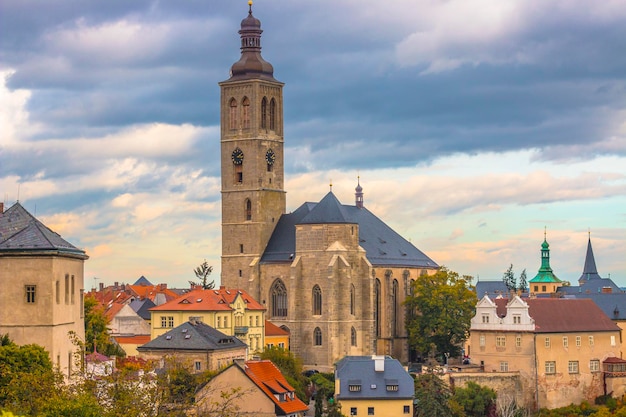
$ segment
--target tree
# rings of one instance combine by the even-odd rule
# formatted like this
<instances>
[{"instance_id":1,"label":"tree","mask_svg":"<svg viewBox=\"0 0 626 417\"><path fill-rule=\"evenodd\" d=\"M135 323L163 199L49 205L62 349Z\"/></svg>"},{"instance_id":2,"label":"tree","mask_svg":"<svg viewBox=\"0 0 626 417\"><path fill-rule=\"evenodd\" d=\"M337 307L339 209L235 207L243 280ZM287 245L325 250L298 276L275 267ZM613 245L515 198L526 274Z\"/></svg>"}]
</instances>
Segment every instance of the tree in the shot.
<instances>
[{"instance_id":1,"label":"tree","mask_svg":"<svg viewBox=\"0 0 626 417\"><path fill-rule=\"evenodd\" d=\"M209 282L208 279L209 275L212 273L213 267L208 265L206 258L201 265L194 269L194 273L199 280L201 285L203 289L213 289L215 285L213 280ZM196 283L190 280L190 284L195 285Z\"/></svg>"},{"instance_id":2,"label":"tree","mask_svg":"<svg viewBox=\"0 0 626 417\"><path fill-rule=\"evenodd\" d=\"M505 284L509 292L514 291L517 289L517 284L516 279L514 275L513 268L513 264L510 264L509 268L504 272L502 280Z\"/></svg>"},{"instance_id":3,"label":"tree","mask_svg":"<svg viewBox=\"0 0 626 417\"><path fill-rule=\"evenodd\" d=\"M452 399L463 408L464 412L467 417L478 417L491 416L495 417L496 405L495 407L496 393L492 389L478 385L475 382L469 381L465 387L455 389Z\"/></svg>"},{"instance_id":4,"label":"tree","mask_svg":"<svg viewBox=\"0 0 626 417\"><path fill-rule=\"evenodd\" d=\"M279 347L273 347L267 348L260 354L261 359L266 359L271 361L281 372L289 384L293 386L297 397L306 403L308 400L305 390L308 381L302 374L303 369L301 359L297 358L292 352Z\"/></svg>"},{"instance_id":5,"label":"tree","mask_svg":"<svg viewBox=\"0 0 626 417\"><path fill-rule=\"evenodd\" d=\"M86 352L92 352L96 350L105 355L112 356L125 357L125 352L119 346L111 341L108 326L109 320L106 316L104 308L94 296L87 296L84 301L85 337L85 348Z\"/></svg>"},{"instance_id":6,"label":"tree","mask_svg":"<svg viewBox=\"0 0 626 417\"><path fill-rule=\"evenodd\" d=\"M528 284L527 281L527 276L526 269L524 269L521 273L519 279L518 290L522 292L524 292L526 289Z\"/></svg>"},{"instance_id":7,"label":"tree","mask_svg":"<svg viewBox=\"0 0 626 417\"><path fill-rule=\"evenodd\" d=\"M438 376L431 372L421 374L416 377L414 382L416 403L414 417L449 417L454 415L449 403L451 392L447 384Z\"/></svg>"},{"instance_id":8,"label":"tree","mask_svg":"<svg viewBox=\"0 0 626 417\"><path fill-rule=\"evenodd\" d=\"M431 353L443 354L447 353L451 356L458 356L461 351L461 344L466 339L470 326L470 322L475 312L476 297L469 287L472 278L468 276L461 277L456 273L443 267L433 275L423 275L417 278L412 285L413 291L404 303L408 309L414 311L416 314L407 314L406 324L409 337L409 344L424 355Z\"/></svg>"}]
</instances>

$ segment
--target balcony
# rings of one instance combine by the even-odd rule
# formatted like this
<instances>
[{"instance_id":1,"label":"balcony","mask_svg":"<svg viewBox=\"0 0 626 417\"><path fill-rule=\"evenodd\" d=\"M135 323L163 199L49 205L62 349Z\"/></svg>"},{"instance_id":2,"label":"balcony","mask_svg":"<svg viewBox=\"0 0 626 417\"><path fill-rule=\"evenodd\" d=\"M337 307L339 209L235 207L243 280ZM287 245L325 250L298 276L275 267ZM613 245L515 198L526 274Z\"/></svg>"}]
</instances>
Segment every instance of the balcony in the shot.
<instances>
[{"instance_id":1,"label":"balcony","mask_svg":"<svg viewBox=\"0 0 626 417\"><path fill-rule=\"evenodd\" d=\"M248 332L248 326L235 326L234 329L235 335L246 335Z\"/></svg>"}]
</instances>

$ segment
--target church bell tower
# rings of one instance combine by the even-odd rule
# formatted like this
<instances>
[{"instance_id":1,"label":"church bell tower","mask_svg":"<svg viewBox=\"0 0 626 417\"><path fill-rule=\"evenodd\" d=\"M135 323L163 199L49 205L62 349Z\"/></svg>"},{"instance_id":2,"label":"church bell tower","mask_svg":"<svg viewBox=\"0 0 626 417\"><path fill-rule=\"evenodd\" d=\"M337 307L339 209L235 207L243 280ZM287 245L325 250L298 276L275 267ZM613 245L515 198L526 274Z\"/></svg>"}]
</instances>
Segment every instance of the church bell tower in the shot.
<instances>
[{"instance_id":1,"label":"church bell tower","mask_svg":"<svg viewBox=\"0 0 626 417\"><path fill-rule=\"evenodd\" d=\"M273 78L273 66L261 57L261 23L252 15L252 1L249 1L249 15L242 20L239 33L241 37L241 57L231 68L229 79L220 83L221 95L221 175L222 209L222 242L221 283L227 287L244 289L255 298L260 299L259 262L278 220L286 208L286 197L284 189L283 124L283 102L282 89L284 84Z\"/></svg>"}]
</instances>

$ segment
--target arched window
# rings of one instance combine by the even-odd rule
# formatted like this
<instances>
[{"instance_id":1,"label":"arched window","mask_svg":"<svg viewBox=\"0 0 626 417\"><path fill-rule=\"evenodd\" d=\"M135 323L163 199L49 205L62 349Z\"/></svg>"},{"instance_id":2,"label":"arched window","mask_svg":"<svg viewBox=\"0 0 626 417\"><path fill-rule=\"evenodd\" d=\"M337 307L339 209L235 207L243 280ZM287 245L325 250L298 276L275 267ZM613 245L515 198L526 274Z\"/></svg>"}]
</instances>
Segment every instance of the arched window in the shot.
<instances>
[{"instance_id":1,"label":"arched window","mask_svg":"<svg viewBox=\"0 0 626 417\"><path fill-rule=\"evenodd\" d=\"M274 98L272 98L270 102L269 123L269 129L272 130L276 130L276 102Z\"/></svg>"},{"instance_id":2,"label":"arched window","mask_svg":"<svg viewBox=\"0 0 626 417\"><path fill-rule=\"evenodd\" d=\"M321 346L322 344L322 333L320 328L318 327L317 326L314 330L314 345L317 346Z\"/></svg>"},{"instance_id":3,"label":"arched window","mask_svg":"<svg viewBox=\"0 0 626 417\"><path fill-rule=\"evenodd\" d=\"M398 333L397 329L398 319L398 292L399 288L398 281L394 279L392 286L392 298L391 302L392 312L392 322L391 324L393 337L396 337Z\"/></svg>"},{"instance_id":4,"label":"arched window","mask_svg":"<svg viewBox=\"0 0 626 417\"><path fill-rule=\"evenodd\" d=\"M355 288L354 284L351 284L350 293L350 314L353 315L355 314Z\"/></svg>"},{"instance_id":5,"label":"arched window","mask_svg":"<svg viewBox=\"0 0 626 417\"><path fill-rule=\"evenodd\" d=\"M237 129L237 102L235 98L231 98L229 105L229 127L232 131L233 130Z\"/></svg>"},{"instance_id":6,"label":"arched window","mask_svg":"<svg viewBox=\"0 0 626 417\"><path fill-rule=\"evenodd\" d=\"M355 328L353 326L351 329L351 346L357 346L357 332Z\"/></svg>"},{"instance_id":7,"label":"arched window","mask_svg":"<svg viewBox=\"0 0 626 417\"><path fill-rule=\"evenodd\" d=\"M246 199L245 206L245 217L246 221L248 221L252 220L252 205L250 200L248 199Z\"/></svg>"},{"instance_id":8,"label":"arched window","mask_svg":"<svg viewBox=\"0 0 626 417\"><path fill-rule=\"evenodd\" d=\"M250 127L250 101L246 96L242 101L242 108L243 106L242 115L242 128L245 129L249 129Z\"/></svg>"},{"instance_id":9,"label":"arched window","mask_svg":"<svg viewBox=\"0 0 626 417\"><path fill-rule=\"evenodd\" d=\"M321 315L322 313L322 293L320 288L317 284L313 287L312 294L312 299L313 315Z\"/></svg>"},{"instance_id":10,"label":"arched window","mask_svg":"<svg viewBox=\"0 0 626 417\"><path fill-rule=\"evenodd\" d=\"M261 128L263 129L267 129L267 98L263 97L261 104Z\"/></svg>"},{"instance_id":11,"label":"arched window","mask_svg":"<svg viewBox=\"0 0 626 417\"><path fill-rule=\"evenodd\" d=\"M272 317L286 317L288 312L288 306L287 291L285 286L281 279L277 279L273 284L270 289L271 309Z\"/></svg>"},{"instance_id":12,"label":"arched window","mask_svg":"<svg viewBox=\"0 0 626 417\"><path fill-rule=\"evenodd\" d=\"M404 270L403 273L403 282L405 290L405 295L409 295L410 294L409 283L409 278L410 274L408 270Z\"/></svg>"},{"instance_id":13,"label":"arched window","mask_svg":"<svg viewBox=\"0 0 626 417\"><path fill-rule=\"evenodd\" d=\"M381 336L380 316L381 288L380 279L376 279L375 284L375 295L374 293L375 298L374 315L375 322L376 336L379 337Z\"/></svg>"}]
</instances>

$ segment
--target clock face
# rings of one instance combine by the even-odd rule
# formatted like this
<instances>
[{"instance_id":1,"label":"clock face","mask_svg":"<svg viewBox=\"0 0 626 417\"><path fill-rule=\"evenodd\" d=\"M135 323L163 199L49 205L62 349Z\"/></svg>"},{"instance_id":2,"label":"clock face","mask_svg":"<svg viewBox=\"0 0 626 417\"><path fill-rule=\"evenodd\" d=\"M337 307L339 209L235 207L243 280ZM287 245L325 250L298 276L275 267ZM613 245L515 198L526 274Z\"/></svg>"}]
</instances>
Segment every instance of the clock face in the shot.
<instances>
[{"instance_id":1,"label":"clock face","mask_svg":"<svg viewBox=\"0 0 626 417\"><path fill-rule=\"evenodd\" d=\"M273 165L275 161L276 157L276 156L273 150L271 149L269 149L266 153L266 154L265 158L268 165Z\"/></svg>"},{"instance_id":2,"label":"clock face","mask_svg":"<svg viewBox=\"0 0 626 417\"><path fill-rule=\"evenodd\" d=\"M236 148L232 153L231 158L234 164L236 165L240 165L243 163L244 155L242 150L238 148Z\"/></svg>"}]
</instances>

